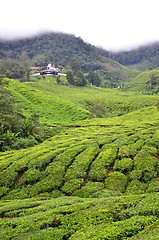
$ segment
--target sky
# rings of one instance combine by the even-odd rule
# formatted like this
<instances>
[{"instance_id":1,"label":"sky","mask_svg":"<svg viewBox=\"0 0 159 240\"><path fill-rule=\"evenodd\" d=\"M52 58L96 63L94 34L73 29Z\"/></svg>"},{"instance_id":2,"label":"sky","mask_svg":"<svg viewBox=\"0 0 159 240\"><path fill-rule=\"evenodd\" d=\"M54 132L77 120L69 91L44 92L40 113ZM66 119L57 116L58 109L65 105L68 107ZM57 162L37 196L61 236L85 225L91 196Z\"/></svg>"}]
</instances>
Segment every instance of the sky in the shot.
<instances>
[{"instance_id":1,"label":"sky","mask_svg":"<svg viewBox=\"0 0 159 240\"><path fill-rule=\"evenodd\" d=\"M85 41L96 46L98 46L111 51L128 50L157 41L159 41L159 1L157 0L76 0L24 0L26 1L18 0L1 0L0 7L1 11L0 16L0 38L7 39L26 37L48 31L68 33L80 37Z\"/></svg>"}]
</instances>

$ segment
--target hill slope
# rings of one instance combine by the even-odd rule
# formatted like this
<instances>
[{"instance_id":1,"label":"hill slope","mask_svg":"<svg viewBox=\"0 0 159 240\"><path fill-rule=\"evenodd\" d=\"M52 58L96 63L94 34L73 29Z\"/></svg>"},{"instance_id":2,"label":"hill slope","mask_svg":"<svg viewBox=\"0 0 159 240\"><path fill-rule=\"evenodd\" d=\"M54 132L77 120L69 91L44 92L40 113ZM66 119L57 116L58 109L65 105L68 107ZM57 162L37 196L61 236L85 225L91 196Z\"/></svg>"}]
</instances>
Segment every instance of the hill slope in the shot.
<instances>
[{"instance_id":1,"label":"hill slope","mask_svg":"<svg viewBox=\"0 0 159 240\"><path fill-rule=\"evenodd\" d=\"M154 69L159 67L159 42L157 42L146 46L142 46L136 49L129 51L125 51L117 53L112 54L112 58L125 66L127 66L137 70L142 71Z\"/></svg>"},{"instance_id":2,"label":"hill slope","mask_svg":"<svg viewBox=\"0 0 159 240\"><path fill-rule=\"evenodd\" d=\"M61 125L60 131L42 143L33 147L17 151L0 152L0 239L30 240L55 239L59 240L98 239L142 239L146 240L159 238L159 159L159 112L155 106L158 100L158 96L150 96L132 92L124 92L119 89L109 89L90 87L78 88L80 87L57 86L55 77L49 77L38 82L29 82L23 83L13 80L9 80L9 88L18 103L22 103L26 115L35 112L40 115L40 122L52 127Z\"/></svg>"},{"instance_id":3,"label":"hill slope","mask_svg":"<svg viewBox=\"0 0 159 240\"><path fill-rule=\"evenodd\" d=\"M88 87L78 88L80 87L72 87L57 85L55 77L48 77L44 80L40 80L39 82L29 82L23 83L13 80L9 80L9 89L12 93L18 103L22 104L26 112L30 115L33 111L40 116L41 123L50 125L51 126L60 124L64 125L90 117L108 117L114 115L122 115L137 109L147 106L153 106L157 104L158 98L157 96L152 96L137 94L134 92L123 92L118 89L111 89Z\"/></svg>"},{"instance_id":4,"label":"hill slope","mask_svg":"<svg viewBox=\"0 0 159 240\"><path fill-rule=\"evenodd\" d=\"M159 114L156 107L150 108L151 107L136 111L123 116L106 119L96 119L82 121L63 131L50 139L39 145L26 150L11 152L1 153L1 160L0 165L1 173L0 177L1 181L1 195L5 199L23 198L32 197L41 194L50 196L73 195L81 197L96 197L122 193L140 193L158 191L159 172L158 169L158 150L159 134L158 129L159 125L158 120Z\"/></svg>"},{"instance_id":5,"label":"hill slope","mask_svg":"<svg viewBox=\"0 0 159 240\"><path fill-rule=\"evenodd\" d=\"M117 62L109 58L110 54L108 51L97 48L96 47L86 43L80 38L71 35L59 33L49 33L45 34L42 34L31 38L13 41L0 41L0 59L11 58L16 58L20 56L23 51L25 51L28 53L32 63L32 65L46 67L49 61L54 62L54 64L64 66L68 65L70 60L75 57L78 59L81 64L81 67L84 72L99 70L104 80L114 81L118 84L128 79L137 72L128 69Z\"/></svg>"},{"instance_id":6,"label":"hill slope","mask_svg":"<svg viewBox=\"0 0 159 240\"><path fill-rule=\"evenodd\" d=\"M68 129L53 137L38 146L25 150L5 152L0 154L0 190L1 198L0 207L1 231L0 235L1 239L51 239L73 239L95 239L148 239L158 239L159 235L158 229L159 225L158 210L159 212L159 171L158 164L159 154L158 150L159 136L159 124L158 120L159 114L155 107L151 107L135 111L124 116L116 117L108 119L95 119L82 121Z\"/></svg>"}]
</instances>

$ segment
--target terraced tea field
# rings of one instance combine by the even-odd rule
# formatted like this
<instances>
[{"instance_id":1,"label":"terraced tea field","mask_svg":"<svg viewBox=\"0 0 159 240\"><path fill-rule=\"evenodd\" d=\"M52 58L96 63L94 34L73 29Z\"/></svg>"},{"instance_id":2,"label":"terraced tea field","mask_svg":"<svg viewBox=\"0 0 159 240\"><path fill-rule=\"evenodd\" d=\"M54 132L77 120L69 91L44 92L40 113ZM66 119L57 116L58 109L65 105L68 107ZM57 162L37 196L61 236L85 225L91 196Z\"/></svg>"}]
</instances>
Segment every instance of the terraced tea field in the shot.
<instances>
[{"instance_id":1,"label":"terraced tea field","mask_svg":"<svg viewBox=\"0 0 159 240\"><path fill-rule=\"evenodd\" d=\"M47 124L51 126L58 125L65 125L70 123L88 118L97 117L107 117L111 116L122 115L144 107L157 105L156 104L158 100L158 96L152 95L143 95L138 92L125 92L119 89L110 89L90 87L72 87L57 85L55 77L49 77L38 82L30 82L22 83L15 81L10 81L9 89L12 93L18 103L22 104L26 113L30 114L33 112L40 115L40 122L43 124Z\"/></svg>"},{"instance_id":2,"label":"terraced tea field","mask_svg":"<svg viewBox=\"0 0 159 240\"><path fill-rule=\"evenodd\" d=\"M132 239L159 239L159 128L159 112L155 106L158 96L145 96L131 92L126 94L116 89L72 88L48 82L35 83L23 83L13 82L10 88L17 101L23 103L25 112L30 113L34 110L41 115L40 119L43 124L61 126L61 131L54 136L40 144L30 148L16 151L0 152L0 239L25 239L29 240L44 239L70 240L79 239ZM107 112L100 118L96 118L97 111L102 105ZM103 113L103 107L100 112ZM96 104L96 108L92 109Z\"/></svg>"},{"instance_id":3,"label":"terraced tea field","mask_svg":"<svg viewBox=\"0 0 159 240\"><path fill-rule=\"evenodd\" d=\"M36 196L40 194L50 196L71 196L88 197L109 195L114 194L114 189L118 194L127 193L140 193L158 191L158 153L159 133L158 110L154 108L146 108L123 116L106 119L102 119L86 120L73 125L71 128L65 129L59 134L39 145L22 151L9 152L1 153L0 159L1 159L0 167L1 171L1 193L2 199L26 198Z\"/></svg>"}]
</instances>

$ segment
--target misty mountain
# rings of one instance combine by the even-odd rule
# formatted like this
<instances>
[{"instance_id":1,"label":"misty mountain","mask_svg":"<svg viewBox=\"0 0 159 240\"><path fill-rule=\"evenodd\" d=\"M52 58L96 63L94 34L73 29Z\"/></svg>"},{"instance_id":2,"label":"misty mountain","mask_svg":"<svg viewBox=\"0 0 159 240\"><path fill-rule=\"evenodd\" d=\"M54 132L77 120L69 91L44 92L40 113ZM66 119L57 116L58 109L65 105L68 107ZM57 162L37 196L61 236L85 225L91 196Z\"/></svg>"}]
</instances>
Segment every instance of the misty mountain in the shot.
<instances>
[{"instance_id":1,"label":"misty mountain","mask_svg":"<svg viewBox=\"0 0 159 240\"><path fill-rule=\"evenodd\" d=\"M142 71L154 69L158 67L159 65L159 42L157 42L150 45L142 46L136 49L129 51L124 51L116 53L111 54L111 58L123 65L136 69Z\"/></svg>"},{"instance_id":2,"label":"misty mountain","mask_svg":"<svg viewBox=\"0 0 159 240\"><path fill-rule=\"evenodd\" d=\"M64 66L74 57L78 58L82 65L88 62L92 62L90 63L97 62L102 62L102 57L109 57L109 51L104 51L91 45L86 43L80 38L73 35L66 34L60 33L47 33L45 34L41 34L33 37L17 40L6 41L0 40L0 58L17 58L23 51L27 52L30 58L35 65L40 65L42 66L51 61L55 62L56 64L60 64Z\"/></svg>"},{"instance_id":3,"label":"misty mountain","mask_svg":"<svg viewBox=\"0 0 159 240\"><path fill-rule=\"evenodd\" d=\"M56 65L66 67L69 63L72 58L77 58L81 65L81 70L86 73L90 71L98 71L101 77L107 84L111 82L112 87L122 83L124 81L129 79L132 72L117 62L112 59L111 53L103 49L94 46L83 41L80 37L76 37L72 35L60 33L45 33L29 38L11 41L0 40L0 58L3 59L8 58L15 59L19 59L19 57L24 51L28 54L31 61L31 66L37 66L44 67L49 63L47 62L52 62Z\"/></svg>"}]
</instances>

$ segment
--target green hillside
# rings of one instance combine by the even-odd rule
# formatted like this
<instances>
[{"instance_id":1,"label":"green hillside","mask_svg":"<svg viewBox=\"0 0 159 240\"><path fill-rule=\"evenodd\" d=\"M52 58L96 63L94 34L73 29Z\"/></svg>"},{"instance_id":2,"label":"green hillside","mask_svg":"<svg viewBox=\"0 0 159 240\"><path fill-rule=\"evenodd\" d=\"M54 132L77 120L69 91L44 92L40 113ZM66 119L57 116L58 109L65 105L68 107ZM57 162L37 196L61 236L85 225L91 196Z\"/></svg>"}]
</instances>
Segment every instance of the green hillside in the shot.
<instances>
[{"instance_id":1,"label":"green hillside","mask_svg":"<svg viewBox=\"0 0 159 240\"><path fill-rule=\"evenodd\" d=\"M5 152L0 154L0 165L1 173L0 177L1 207L1 239L119 239L130 239L134 235L139 239L154 239L159 237L158 226L158 217L159 203L158 199L159 183L158 153L159 133L159 114L156 107L146 107L132 112L126 115L110 118L88 119L74 124L60 133L37 146L25 150Z\"/></svg>"},{"instance_id":2,"label":"green hillside","mask_svg":"<svg viewBox=\"0 0 159 240\"><path fill-rule=\"evenodd\" d=\"M146 94L157 94L159 91L159 70L156 69L154 70L142 72L140 73L129 82L125 86L126 88L124 89L125 91L127 87L128 92L130 90L134 92L134 91L138 92L142 92L141 91Z\"/></svg>"},{"instance_id":3,"label":"green hillside","mask_svg":"<svg viewBox=\"0 0 159 240\"><path fill-rule=\"evenodd\" d=\"M90 44L86 43L80 38L75 37L74 35L70 35L61 33L47 33L39 35L30 38L12 41L5 41L0 40L0 74L5 74L7 77L11 75L11 79L13 75L17 78L17 71L19 75L25 70L23 65L21 67L21 60L19 63L20 67L18 64L17 59L20 59L23 52L27 53L32 66L39 66L45 68L49 62L53 62L57 66L61 67L66 67L69 63L72 58L77 58L81 65L82 72L88 73L90 71L98 71L100 74L103 81L104 85L111 85L117 86L124 83L125 81L129 80L132 76L137 75L136 71L130 69L111 59L110 58L110 53L107 51L96 47ZM12 59L12 61L8 61L6 64L6 59ZM9 69L5 68L7 64ZM13 68L17 70L13 72Z\"/></svg>"},{"instance_id":4,"label":"green hillside","mask_svg":"<svg viewBox=\"0 0 159 240\"><path fill-rule=\"evenodd\" d=\"M146 71L158 68L159 66L159 42L154 42L156 43L149 44L132 50L113 53L112 54L111 58L125 66L141 71Z\"/></svg>"},{"instance_id":5,"label":"green hillside","mask_svg":"<svg viewBox=\"0 0 159 240\"><path fill-rule=\"evenodd\" d=\"M125 92L118 89L111 89L91 87L85 87L81 88L77 87L72 87L57 85L55 77L47 77L46 79L42 79L38 82L27 82L23 83L13 80L9 80L10 83L8 88L11 91L17 102L23 105L25 111L29 114L33 112L40 115L40 119L41 123L50 125L52 126L60 124L64 125L87 118L98 117L107 117L125 114L134 110L139 109L146 106L153 106L157 103L158 99L157 95L150 96L137 93L133 92Z\"/></svg>"}]
</instances>

